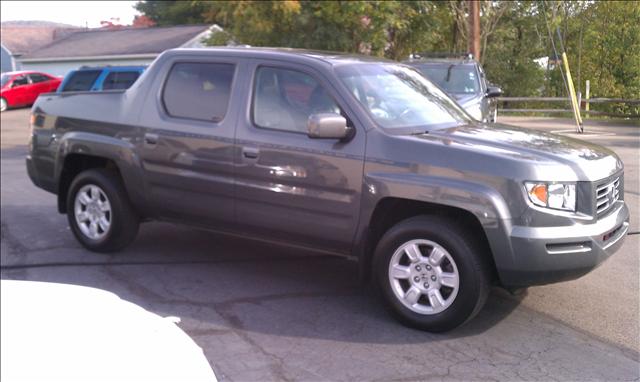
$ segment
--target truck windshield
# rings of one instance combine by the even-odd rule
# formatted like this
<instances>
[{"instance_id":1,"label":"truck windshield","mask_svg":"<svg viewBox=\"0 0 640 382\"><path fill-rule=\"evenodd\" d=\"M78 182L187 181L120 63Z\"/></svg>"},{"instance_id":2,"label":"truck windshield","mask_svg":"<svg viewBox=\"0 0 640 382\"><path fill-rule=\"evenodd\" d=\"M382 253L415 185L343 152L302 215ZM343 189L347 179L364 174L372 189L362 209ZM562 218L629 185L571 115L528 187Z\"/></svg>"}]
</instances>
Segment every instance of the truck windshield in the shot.
<instances>
[{"instance_id":1,"label":"truck windshield","mask_svg":"<svg viewBox=\"0 0 640 382\"><path fill-rule=\"evenodd\" d=\"M428 79L432 81L449 93L458 94L474 94L479 92L479 86L478 77L474 65L470 64L415 64L414 66L425 75Z\"/></svg>"},{"instance_id":2,"label":"truck windshield","mask_svg":"<svg viewBox=\"0 0 640 382\"><path fill-rule=\"evenodd\" d=\"M9 81L10 77L9 75L3 74L0 78L0 87L4 87Z\"/></svg>"},{"instance_id":3,"label":"truck windshield","mask_svg":"<svg viewBox=\"0 0 640 382\"><path fill-rule=\"evenodd\" d=\"M336 72L343 83L353 95L364 107L382 128L421 130L448 127L471 123L472 119L448 96L436 86L415 70L406 66L395 64L353 64L336 68Z\"/></svg>"}]
</instances>

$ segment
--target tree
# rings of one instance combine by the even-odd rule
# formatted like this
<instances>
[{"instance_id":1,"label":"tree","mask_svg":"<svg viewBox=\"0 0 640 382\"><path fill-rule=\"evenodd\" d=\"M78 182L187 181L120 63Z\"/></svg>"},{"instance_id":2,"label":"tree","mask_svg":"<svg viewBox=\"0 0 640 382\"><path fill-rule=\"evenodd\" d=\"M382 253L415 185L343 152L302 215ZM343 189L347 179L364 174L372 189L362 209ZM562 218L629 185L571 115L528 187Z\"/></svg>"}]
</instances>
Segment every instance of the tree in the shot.
<instances>
[{"instance_id":1,"label":"tree","mask_svg":"<svg viewBox=\"0 0 640 382\"><path fill-rule=\"evenodd\" d=\"M139 1L134 7L145 16L149 18L159 26L187 24L198 24L203 23L204 19L202 16L204 9L204 3L200 2L174 0L170 1Z\"/></svg>"},{"instance_id":2,"label":"tree","mask_svg":"<svg viewBox=\"0 0 640 382\"><path fill-rule=\"evenodd\" d=\"M570 68L574 78L580 82L575 85L577 89L584 88L584 80L591 80L591 97L607 97L633 99L640 99L640 2L600 1L597 2L561 2L555 3L555 9L550 10L551 15L555 17L552 22L552 29L559 25L561 37L569 58ZM609 104L605 105L600 104L591 106L603 111L621 113L639 112L638 106ZM549 88L564 89L559 73L552 73ZM562 90L559 94L567 94Z\"/></svg>"},{"instance_id":3,"label":"tree","mask_svg":"<svg viewBox=\"0 0 640 382\"><path fill-rule=\"evenodd\" d=\"M502 87L506 94L513 96L529 96L538 95L544 86L545 76L544 70L533 60L547 55L549 50L539 25L539 9L536 3L530 2L516 2L501 11L496 11L494 18L500 13L501 22L494 21L491 31L485 33L482 52L484 59L484 67L489 79Z\"/></svg>"},{"instance_id":4,"label":"tree","mask_svg":"<svg viewBox=\"0 0 640 382\"><path fill-rule=\"evenodd\" d=\"M134 19L132 25L134 28L138 28L151 27L156 25L156 23L147 16L143 15L138 15L134 17Z\"/></svg>"},{"instance_id":5,"label":"tree","mask_svg":"<svg viewBox=\"0 0 640 382\"><path fill-rule=\"evenodd\" d=\"M315 1L299 0L273 1L140 1L135 8L158 25L216 23L225 31L214 34L208 43L212 45L226 44L230 41L255 46L275 46L361 53L403 60L415 52L465 52L467 48L467 0L435 1ZM640 98L640 2L592 1L503 1L481 0L481 61L490 80L502 86L507 95L518 96L539 95L567 95L558 66L550 66L548 71L533 60L554 55L547 28L547 21L557 43L556 27L560 27L561 41L569 56L571 68L578 90L586 78L591 80L593 95L615 97Z\"/></svg>"}]
</instances>

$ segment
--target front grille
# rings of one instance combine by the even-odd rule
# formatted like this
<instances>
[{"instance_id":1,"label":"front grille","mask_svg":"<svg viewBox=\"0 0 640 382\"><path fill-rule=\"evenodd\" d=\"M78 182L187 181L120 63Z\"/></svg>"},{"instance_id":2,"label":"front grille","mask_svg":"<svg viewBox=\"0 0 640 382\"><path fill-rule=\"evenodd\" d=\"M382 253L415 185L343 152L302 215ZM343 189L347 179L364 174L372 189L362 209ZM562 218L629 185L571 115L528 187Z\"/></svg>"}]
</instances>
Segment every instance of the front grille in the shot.
<instances>
[{"instance_id":1,"label":"front grille","mask_svg":"<svg viewBox=\"0 0 640 382\"><path fill-rule=\"evenodd\" d=\"M617 177L612 180L608 182L597 187L596 192L596 211L598 216L602 215L608 211L620 197L620 189L621 177Z\"/></svg>"}]
</instances>

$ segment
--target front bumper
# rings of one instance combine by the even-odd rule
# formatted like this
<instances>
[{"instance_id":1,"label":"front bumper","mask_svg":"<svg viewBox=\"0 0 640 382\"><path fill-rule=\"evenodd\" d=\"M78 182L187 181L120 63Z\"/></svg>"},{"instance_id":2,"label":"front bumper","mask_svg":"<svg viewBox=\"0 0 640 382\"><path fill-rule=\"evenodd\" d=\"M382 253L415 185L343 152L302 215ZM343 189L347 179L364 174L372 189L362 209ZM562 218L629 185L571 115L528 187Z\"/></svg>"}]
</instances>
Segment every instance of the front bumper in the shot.
<instances>
[{"instance_id":1,"label":"front bumper","mask_svg":"<svg viewBox=\"0 0 640 382\"><path fill-rule=\"evenodd\" d=\"M629 210L624 201L618 201L616 206L608 214L592 224L576 224L571 226L555 227L534 227L514 226L511 232L510 238L513 257L513 264L507 269L498 269L500 279L503 285L509 287L520 287L544 284L574 279L578 278L594 269L621 247L629 227Z\"/></svg>"}]
</instances>

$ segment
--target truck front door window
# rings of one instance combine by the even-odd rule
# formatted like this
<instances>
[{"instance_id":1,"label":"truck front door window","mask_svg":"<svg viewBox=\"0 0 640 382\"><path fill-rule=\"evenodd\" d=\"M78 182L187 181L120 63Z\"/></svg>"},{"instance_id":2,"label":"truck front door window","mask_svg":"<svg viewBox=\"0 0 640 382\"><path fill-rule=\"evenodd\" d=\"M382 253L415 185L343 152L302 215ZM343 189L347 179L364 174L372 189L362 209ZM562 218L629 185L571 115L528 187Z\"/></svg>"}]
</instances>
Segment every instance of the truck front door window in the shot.
<instances>
[{"instance_id":1,"label":"truck front door window","mask_svg":"<svg viewBox=\"0 0 640 382\"><path fill-rule=\"evenodd\" d=\"M303 133L307 133L307 121L310 115L318 113L335 113L340 114L340 109L333 99L319 83L310 76L298 71L266 67L262 67L257 70L254 97L252 110L254 122L258 127Z\"/></svg>"}]
</instances>

